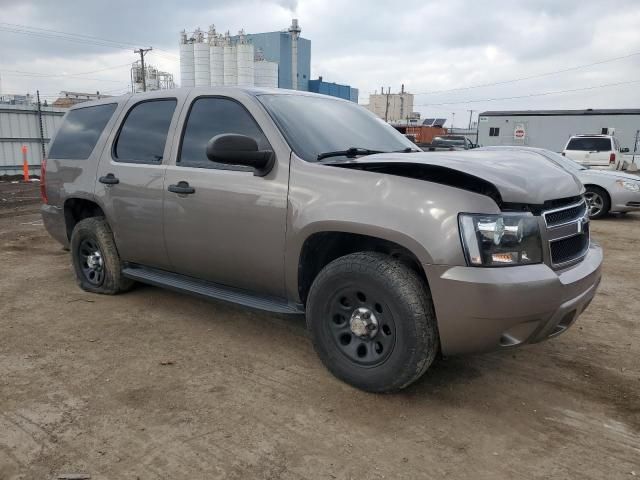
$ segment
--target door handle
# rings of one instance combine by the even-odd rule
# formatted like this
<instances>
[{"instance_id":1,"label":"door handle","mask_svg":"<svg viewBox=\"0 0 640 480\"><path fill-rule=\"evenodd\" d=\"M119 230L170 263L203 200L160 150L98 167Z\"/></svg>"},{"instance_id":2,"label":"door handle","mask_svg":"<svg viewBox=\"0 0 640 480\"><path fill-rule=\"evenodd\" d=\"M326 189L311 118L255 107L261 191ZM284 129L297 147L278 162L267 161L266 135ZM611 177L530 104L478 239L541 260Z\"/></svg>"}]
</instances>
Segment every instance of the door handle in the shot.
<instances>
[{"instance_id":1,"label":"door handle","mask_svg":"<svg viewBox=\"0 0 640 480\"><path fill-rule=\"evenodd\" d=\"M110 173L105 176L101 176L99 179L99 182L108 185L112 185L120 183L119 182L119 178L115 177L113 173Z\"/></svg>"},{"instance_id":2,"label":"door handle","mask_svg":"<svg viewBox=\"0 0 640 480\"><path fill-rule=\"evenodd\" d=\"M191 194L195 193L195 188L191 187L188 182L184 181L181 181L177 183L179 184L173 184L168 186L168 191L175 193L182 194Z\"/></svg>"}]
</instances>

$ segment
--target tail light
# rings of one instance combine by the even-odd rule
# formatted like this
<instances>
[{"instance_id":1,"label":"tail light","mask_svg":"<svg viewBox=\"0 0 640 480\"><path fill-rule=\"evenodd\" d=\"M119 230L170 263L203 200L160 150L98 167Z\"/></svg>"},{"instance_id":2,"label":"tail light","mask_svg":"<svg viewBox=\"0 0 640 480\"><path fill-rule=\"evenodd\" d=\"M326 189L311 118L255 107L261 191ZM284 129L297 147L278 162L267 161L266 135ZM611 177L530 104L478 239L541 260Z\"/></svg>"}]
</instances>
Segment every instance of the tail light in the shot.
<instances>
[{"instance_id":1,"label":"tail light","mask_svg":"<svg viewBox=\"0 0 640 480\"><path fill-rule=\"evenodd\" d=\"M41 163L40 182L40 193L41 199L44 204L48 204L47 192L46 191L46 158L43 158Z\"/></svg>"},{"instance_id":2,"label":"tail light","mask_svg":"<svg viewBox=\"0 0 640 480\"><path fill-rule=\"evenodd\" d=\"M615 164L616 158L616 154L611 152L609 160L610 165L611 165Z\"/></svg>"}]
</instances>

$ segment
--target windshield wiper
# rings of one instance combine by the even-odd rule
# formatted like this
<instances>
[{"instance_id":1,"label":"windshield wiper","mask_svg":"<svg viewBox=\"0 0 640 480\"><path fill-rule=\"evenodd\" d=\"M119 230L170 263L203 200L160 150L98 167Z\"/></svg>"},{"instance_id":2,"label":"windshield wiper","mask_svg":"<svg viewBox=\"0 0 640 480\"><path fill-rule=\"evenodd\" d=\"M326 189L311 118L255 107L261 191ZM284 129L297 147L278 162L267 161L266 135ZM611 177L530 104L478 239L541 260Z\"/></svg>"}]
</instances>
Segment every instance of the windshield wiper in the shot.
<instances>
[{"instance_id":1,"label":"windshield wiper","mask_svg":"<svg viewBox=\"0 0 640 480\"><path fill-rule=\"evenodd\" d=\"M348 158L354 158L357 156L362 156L383 153L390 153L383 151L366 149L366 148L351 147L345 150L321 153L317 156L317 160L321 160L325 158L341 156L344 156Z\"/></svg>"},{"instance_id":2,"label":"windshield wiper","mask_svg":"<svg viewBox=\"0 0 640 480\"><path fill-rule=\"evenodd\" d=\"M399 150L394 151L393 153L414 153L421 152L421 150L415 149L410 147L406 147L406 148Z\"/></svg>"}]
</instances>

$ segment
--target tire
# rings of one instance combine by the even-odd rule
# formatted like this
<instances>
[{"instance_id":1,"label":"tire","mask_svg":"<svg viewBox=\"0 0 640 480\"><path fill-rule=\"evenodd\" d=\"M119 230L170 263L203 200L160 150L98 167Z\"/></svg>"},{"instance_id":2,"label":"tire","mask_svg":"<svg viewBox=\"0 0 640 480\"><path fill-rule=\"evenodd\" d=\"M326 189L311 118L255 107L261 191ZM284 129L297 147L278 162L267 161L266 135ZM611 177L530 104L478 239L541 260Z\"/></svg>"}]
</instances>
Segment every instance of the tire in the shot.
<instances>
[{"instance_id":1,"label":"tire","mask_svg":"<svg viewBox=\"0 0 640 480\"><path fill-rule=\"evenodd\" d=\"M341 257L328 264L318 275L311 286L307 304L307 324L317 354L331 373L348 384L369 392L393 392L406 387L423 375L435 358L439 348L439 339L434 308L428 287L417 274L400 261L384 254L369 252L360 252Z\"/></svg>"},{"instance_id":2,"label":"tire","mask_svg":"<svg viewBox=\"0 0 640 480\"><path fill-rule=\"evenodd\" d=\"M103 217L93 217L79 221L73 230L70 243L70 249L77 282L82 289L89 292L113 295L130 289L134 282L122 276L122 263L118 254L110 227Z\"/></svg>"},{"instance_id":3,"label":"tire","mask_svg":"<svg viewBox=\"0 0 640 480\"><path fill-rule=\"evenodd\" d=\"M589 185L587 187L584 195L587 202L590 219L599 219L604 217L608 214L611 207L611 203L609 195L607 191L597 186Z\"/></svg>"}]
</instances>

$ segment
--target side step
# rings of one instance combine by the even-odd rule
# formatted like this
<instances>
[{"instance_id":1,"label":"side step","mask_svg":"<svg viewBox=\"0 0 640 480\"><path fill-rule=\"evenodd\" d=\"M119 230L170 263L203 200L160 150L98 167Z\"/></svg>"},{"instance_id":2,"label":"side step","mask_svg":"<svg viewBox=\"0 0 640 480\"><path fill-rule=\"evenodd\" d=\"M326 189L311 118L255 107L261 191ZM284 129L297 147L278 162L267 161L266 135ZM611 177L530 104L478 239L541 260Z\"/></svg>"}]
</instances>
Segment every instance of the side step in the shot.
<instances>
[{"instance_id":1,"label":"side step","mask_svg":"<svg viewBox=\"0 0 640 480\"><path fill-rule=\"evenodd\" d=\"M259 295L249 292L183 275L143 266L135 265L130 265L122 270L124 276L139 282L190 294L208 299L219 300L242 305L251 308L284 314L305 314L302 305L289 303L282 299L275 297Z\"/></svg>"}]
</instances>

